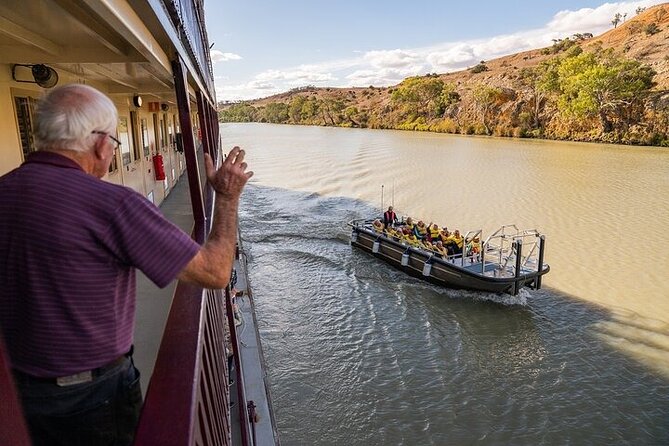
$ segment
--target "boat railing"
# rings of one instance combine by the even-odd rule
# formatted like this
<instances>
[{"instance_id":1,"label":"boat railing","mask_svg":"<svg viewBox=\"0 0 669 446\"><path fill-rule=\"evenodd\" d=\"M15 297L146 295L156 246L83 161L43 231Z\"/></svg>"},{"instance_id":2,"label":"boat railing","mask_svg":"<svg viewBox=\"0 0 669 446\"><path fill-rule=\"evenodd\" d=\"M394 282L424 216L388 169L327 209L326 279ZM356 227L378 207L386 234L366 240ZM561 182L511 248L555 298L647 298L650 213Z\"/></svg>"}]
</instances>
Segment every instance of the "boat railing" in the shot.
<instances>
[{"instance_id":1,"label":"boat railing","mask_svg":"<svg viewBox=\"0 0 669 446\"><path fill-rule=\"evenodd\" d=\"M528 229L520 230L514 225L504 225L490 235L482 244L482 260L481 264L482 272L485 271L486 265L495 264L496 268L495 274L519 275L522 269L538 269L542 267L541 263L542 245L544 238L536 229ZM520 252L520 257L518 260L518 252Z\"/></svg>"}]
</instances>

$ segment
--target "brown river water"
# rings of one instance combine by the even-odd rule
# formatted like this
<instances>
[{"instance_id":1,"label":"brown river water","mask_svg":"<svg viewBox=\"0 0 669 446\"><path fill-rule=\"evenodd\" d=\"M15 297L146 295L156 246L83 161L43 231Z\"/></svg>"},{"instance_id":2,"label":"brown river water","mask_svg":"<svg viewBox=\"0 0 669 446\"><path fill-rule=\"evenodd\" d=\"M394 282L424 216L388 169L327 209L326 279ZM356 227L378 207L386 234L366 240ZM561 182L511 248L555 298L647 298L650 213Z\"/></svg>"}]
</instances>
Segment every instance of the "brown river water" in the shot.
<instances>
[{"instance_id":1,"label":"brown river water","mask_svg":"<svg viewBox=\"0 0 669 446\"><path fill-rule=\"evenodd\" d=\"M250 257L250 271L280 438L283 445L400 444L669 444L669 149L461 136L408 132L253 124L225 124L221 127L224 146L242 145L255 175L244 193L240 219L245 247ZM392 203L399 215L408 215L462 230L482 229L487 235L505 223L538 230L547 235L546 261L552 267L540 291L524 291L516 297L440 289L407 276L349 246L348 219L374 217Z\"/></svg>"}]
</instances>

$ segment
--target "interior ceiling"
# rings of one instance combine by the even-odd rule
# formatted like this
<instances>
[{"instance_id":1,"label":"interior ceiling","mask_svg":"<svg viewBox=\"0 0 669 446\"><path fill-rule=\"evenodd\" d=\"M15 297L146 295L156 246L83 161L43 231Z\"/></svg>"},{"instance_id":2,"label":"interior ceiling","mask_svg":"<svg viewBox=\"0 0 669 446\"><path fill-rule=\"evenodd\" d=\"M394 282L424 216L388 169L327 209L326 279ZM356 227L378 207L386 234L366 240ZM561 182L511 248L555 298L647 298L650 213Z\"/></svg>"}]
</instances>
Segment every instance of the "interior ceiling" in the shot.
<instances>
[{"instance_id":1,"label":"interior ceiling","mask_svg":"<svg viewBox=\"0 0 669 446\"><path fill-rule=\"evenodd\" d=\"M0 63L15 64L47 64L56 70L105 84L110 93L129 93L152 94L157 97L169 96L173 94L171 73L150 63L120 32L112 28L83 3L70 0L0 0ZM152 33L159 41L167 38L160 33ZM19 70L16 77L23 73Z\"/></svg>"}]
</instances>

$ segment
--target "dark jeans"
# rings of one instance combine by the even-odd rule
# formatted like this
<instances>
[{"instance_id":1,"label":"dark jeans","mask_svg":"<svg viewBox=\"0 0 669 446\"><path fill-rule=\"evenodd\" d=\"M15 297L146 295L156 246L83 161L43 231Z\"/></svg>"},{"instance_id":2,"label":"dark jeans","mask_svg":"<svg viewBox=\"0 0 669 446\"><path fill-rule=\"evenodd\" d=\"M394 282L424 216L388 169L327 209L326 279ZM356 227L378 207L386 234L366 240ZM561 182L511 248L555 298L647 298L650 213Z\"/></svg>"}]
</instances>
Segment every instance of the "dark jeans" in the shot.
<instances>
[{"instance_id":1,"label":"dark jeans","mask_svg":"<svg viewBox=\"0 0 669 446\"><path fill-rule=\"evenodd\" d=\"M54 383L39 381L27 377L17 376L16 380L34 446L50 446L55 445L70 446L131 445L133 440L142 404L142 398L139 380L140 375L129 357L124 362L110 369L91 382L62 387Z\"/></svg>"}]
</instances>

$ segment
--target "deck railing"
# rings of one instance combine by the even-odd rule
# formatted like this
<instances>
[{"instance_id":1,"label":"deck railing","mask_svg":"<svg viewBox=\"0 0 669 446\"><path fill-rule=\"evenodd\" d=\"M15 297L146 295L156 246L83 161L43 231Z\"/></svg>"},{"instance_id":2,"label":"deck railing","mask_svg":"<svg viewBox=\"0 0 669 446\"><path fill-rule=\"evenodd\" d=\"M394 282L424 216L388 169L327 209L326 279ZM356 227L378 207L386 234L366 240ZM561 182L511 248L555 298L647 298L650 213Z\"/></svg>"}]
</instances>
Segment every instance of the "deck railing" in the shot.
<instances>
[{"instance_id":1,"label":"deck railing","mask_svg":"<svg viewBox=\"0 0 669 446\"><path fill-rule=\"evenodd\" d=\"M230 334L230 349L236 358L239 352L232 312L230 289L213 291L180 282L176 290L138 427L135 445L172 445L179 446L202 445L228 445L232 443L232 429L230 409L229 371L227 367L228 353L225 346L226 324ZM184 136L184 146L194 219L193 238L203 244L212 222L214 194L212 189L201 182L194 138ZM203 150L216 160L220 158L220 137L214 108L199 95L197 103L200 120ZM178 59L173 64L180 121L184 135L192 135L190 104L186 88L186 76ZM243 387L238 386L237 399L242 445L249 444L249 424Z\"/></svg>"},{"instance_id":2,"label":"deck railing","mask_svg":"<svg viewBox=\"0 0 669 446\"><path fill-rule=\"evenodd\" d=\"M224 344L225 326L224 298L221 291L205 291L198 287L180 283L176 291L152 377L149 385L136 436L135 445L230 445L231 431L229 409L229 393L227 364Z\"/></svg>"}]
</instances>

